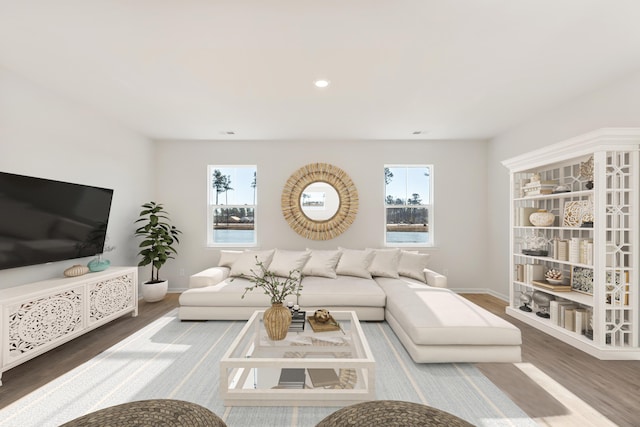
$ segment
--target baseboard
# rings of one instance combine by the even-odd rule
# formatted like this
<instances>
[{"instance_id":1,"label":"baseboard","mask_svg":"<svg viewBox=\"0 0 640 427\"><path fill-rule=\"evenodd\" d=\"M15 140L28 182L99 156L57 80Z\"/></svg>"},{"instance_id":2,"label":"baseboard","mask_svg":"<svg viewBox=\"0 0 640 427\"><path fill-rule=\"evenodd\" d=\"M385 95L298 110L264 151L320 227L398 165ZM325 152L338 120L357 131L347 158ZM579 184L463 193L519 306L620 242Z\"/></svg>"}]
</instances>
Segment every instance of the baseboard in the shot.
<instances>
[{"instance_id":1,"label":"baseboard","mask_svg":"<svg viewBox=\"0 0 640 427\"><path fill-rule=\"evenodd\" d=\"M451 290L457 293L478 294L488 294L501 300L506 302L510 301L508 295L496 292L497 291L487 288L456 288Z\"/></svg>"}]
</instances>

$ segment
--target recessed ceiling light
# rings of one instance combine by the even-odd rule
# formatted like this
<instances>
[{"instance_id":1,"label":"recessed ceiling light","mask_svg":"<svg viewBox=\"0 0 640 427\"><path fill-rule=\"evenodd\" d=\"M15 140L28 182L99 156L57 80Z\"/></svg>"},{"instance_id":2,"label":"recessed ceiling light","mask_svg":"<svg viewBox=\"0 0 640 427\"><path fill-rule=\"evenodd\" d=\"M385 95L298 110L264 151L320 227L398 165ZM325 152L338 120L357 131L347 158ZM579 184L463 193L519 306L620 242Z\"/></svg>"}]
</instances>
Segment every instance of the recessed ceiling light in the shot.
<instances>
[{"instance_id":1,"label":"recessed ceiling light","mask_svg":"<svg viewBox=\"0 0 640 427\"><path fill-rule=\"evenodd\" d=\"M327 80L321 79L314 81L314 85L319 88L325 88L329 86L329 81Z\"/></svg>"}]
</instances>

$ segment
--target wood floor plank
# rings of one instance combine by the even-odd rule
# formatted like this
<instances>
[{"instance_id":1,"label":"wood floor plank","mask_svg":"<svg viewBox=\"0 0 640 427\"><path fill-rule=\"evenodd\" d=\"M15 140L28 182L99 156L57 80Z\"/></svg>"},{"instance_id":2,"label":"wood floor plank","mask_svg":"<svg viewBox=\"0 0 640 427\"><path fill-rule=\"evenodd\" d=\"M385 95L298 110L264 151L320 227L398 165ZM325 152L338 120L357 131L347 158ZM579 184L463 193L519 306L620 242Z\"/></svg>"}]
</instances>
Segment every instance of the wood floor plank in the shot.
<instances>
[{"instance_id":1,"label":"wood floor plank","mask_svg":"<svg viewBox=\"0 0 640 427\"><path fill-rule=\"evenodd\" d=\"M486 294L464 294L463 296L503 318L521 329L523 338L522 355L523 362L532 364L616 424L620 426L640 426L640 361L606 361L600 360L505 314L506 302ZM523 409L531 405L543 406L546 398L530 388L524 394L516 380L513 384L502 383L503 369L499 364L477 364L476 366L494 383L501 383L501 389L507 394ZM539 417L541 412L526 412L532 417Z\"/></svg>"}]
</instances>

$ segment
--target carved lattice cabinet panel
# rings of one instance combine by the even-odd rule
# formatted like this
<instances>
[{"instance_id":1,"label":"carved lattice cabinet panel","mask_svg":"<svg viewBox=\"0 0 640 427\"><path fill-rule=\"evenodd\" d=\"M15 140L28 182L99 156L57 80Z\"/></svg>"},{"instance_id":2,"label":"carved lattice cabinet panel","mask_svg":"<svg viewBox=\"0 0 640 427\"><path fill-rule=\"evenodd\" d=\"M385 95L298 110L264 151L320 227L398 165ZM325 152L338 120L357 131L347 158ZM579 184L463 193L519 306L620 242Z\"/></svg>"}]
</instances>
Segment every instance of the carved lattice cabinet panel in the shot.
<instances>
[{"instance_id":1,"label":"carved lattice cabinet panel","mask_svg":"<svg viewBox=\"0 0 640 427\"><path fill-rule=\"evenodd\" d=\"M59 278L0 290L0 330L2 335L0 357L1 373L127 313L137 316L137 267L113 267L104 271L71 278Z\"/></svg>"}]
</instances>

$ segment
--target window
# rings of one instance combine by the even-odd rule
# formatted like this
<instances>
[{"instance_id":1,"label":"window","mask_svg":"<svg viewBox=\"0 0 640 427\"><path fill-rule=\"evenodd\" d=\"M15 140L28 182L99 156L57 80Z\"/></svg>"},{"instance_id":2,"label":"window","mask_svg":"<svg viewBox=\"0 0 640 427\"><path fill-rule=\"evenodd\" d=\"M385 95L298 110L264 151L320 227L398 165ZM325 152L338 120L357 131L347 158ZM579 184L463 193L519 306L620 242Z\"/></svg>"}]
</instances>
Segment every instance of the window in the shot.
<instances>
[{"instance_id":1,"label":"window","mask_svg":"<svg viewBox=\"0 0 640 427\"><path fill-rule=\"evenodd\" d=\"M229 166L209 165L208 170L208 244L216 246L247 246L256 244L256 209L257 205L256 194L257 187L256 166Z\"/></svg>"},{"instance_id":2,"label":"window","mask_svg":"<svg viewBox=\"0 0 640 427\"><path fill-rule=\"evenodd\" d=\"M433 246L433 241L433 190L433 166L427 165L386 165L384 169L385 195L385 244L391 246Z\"/></svg>"}]
</instances>

